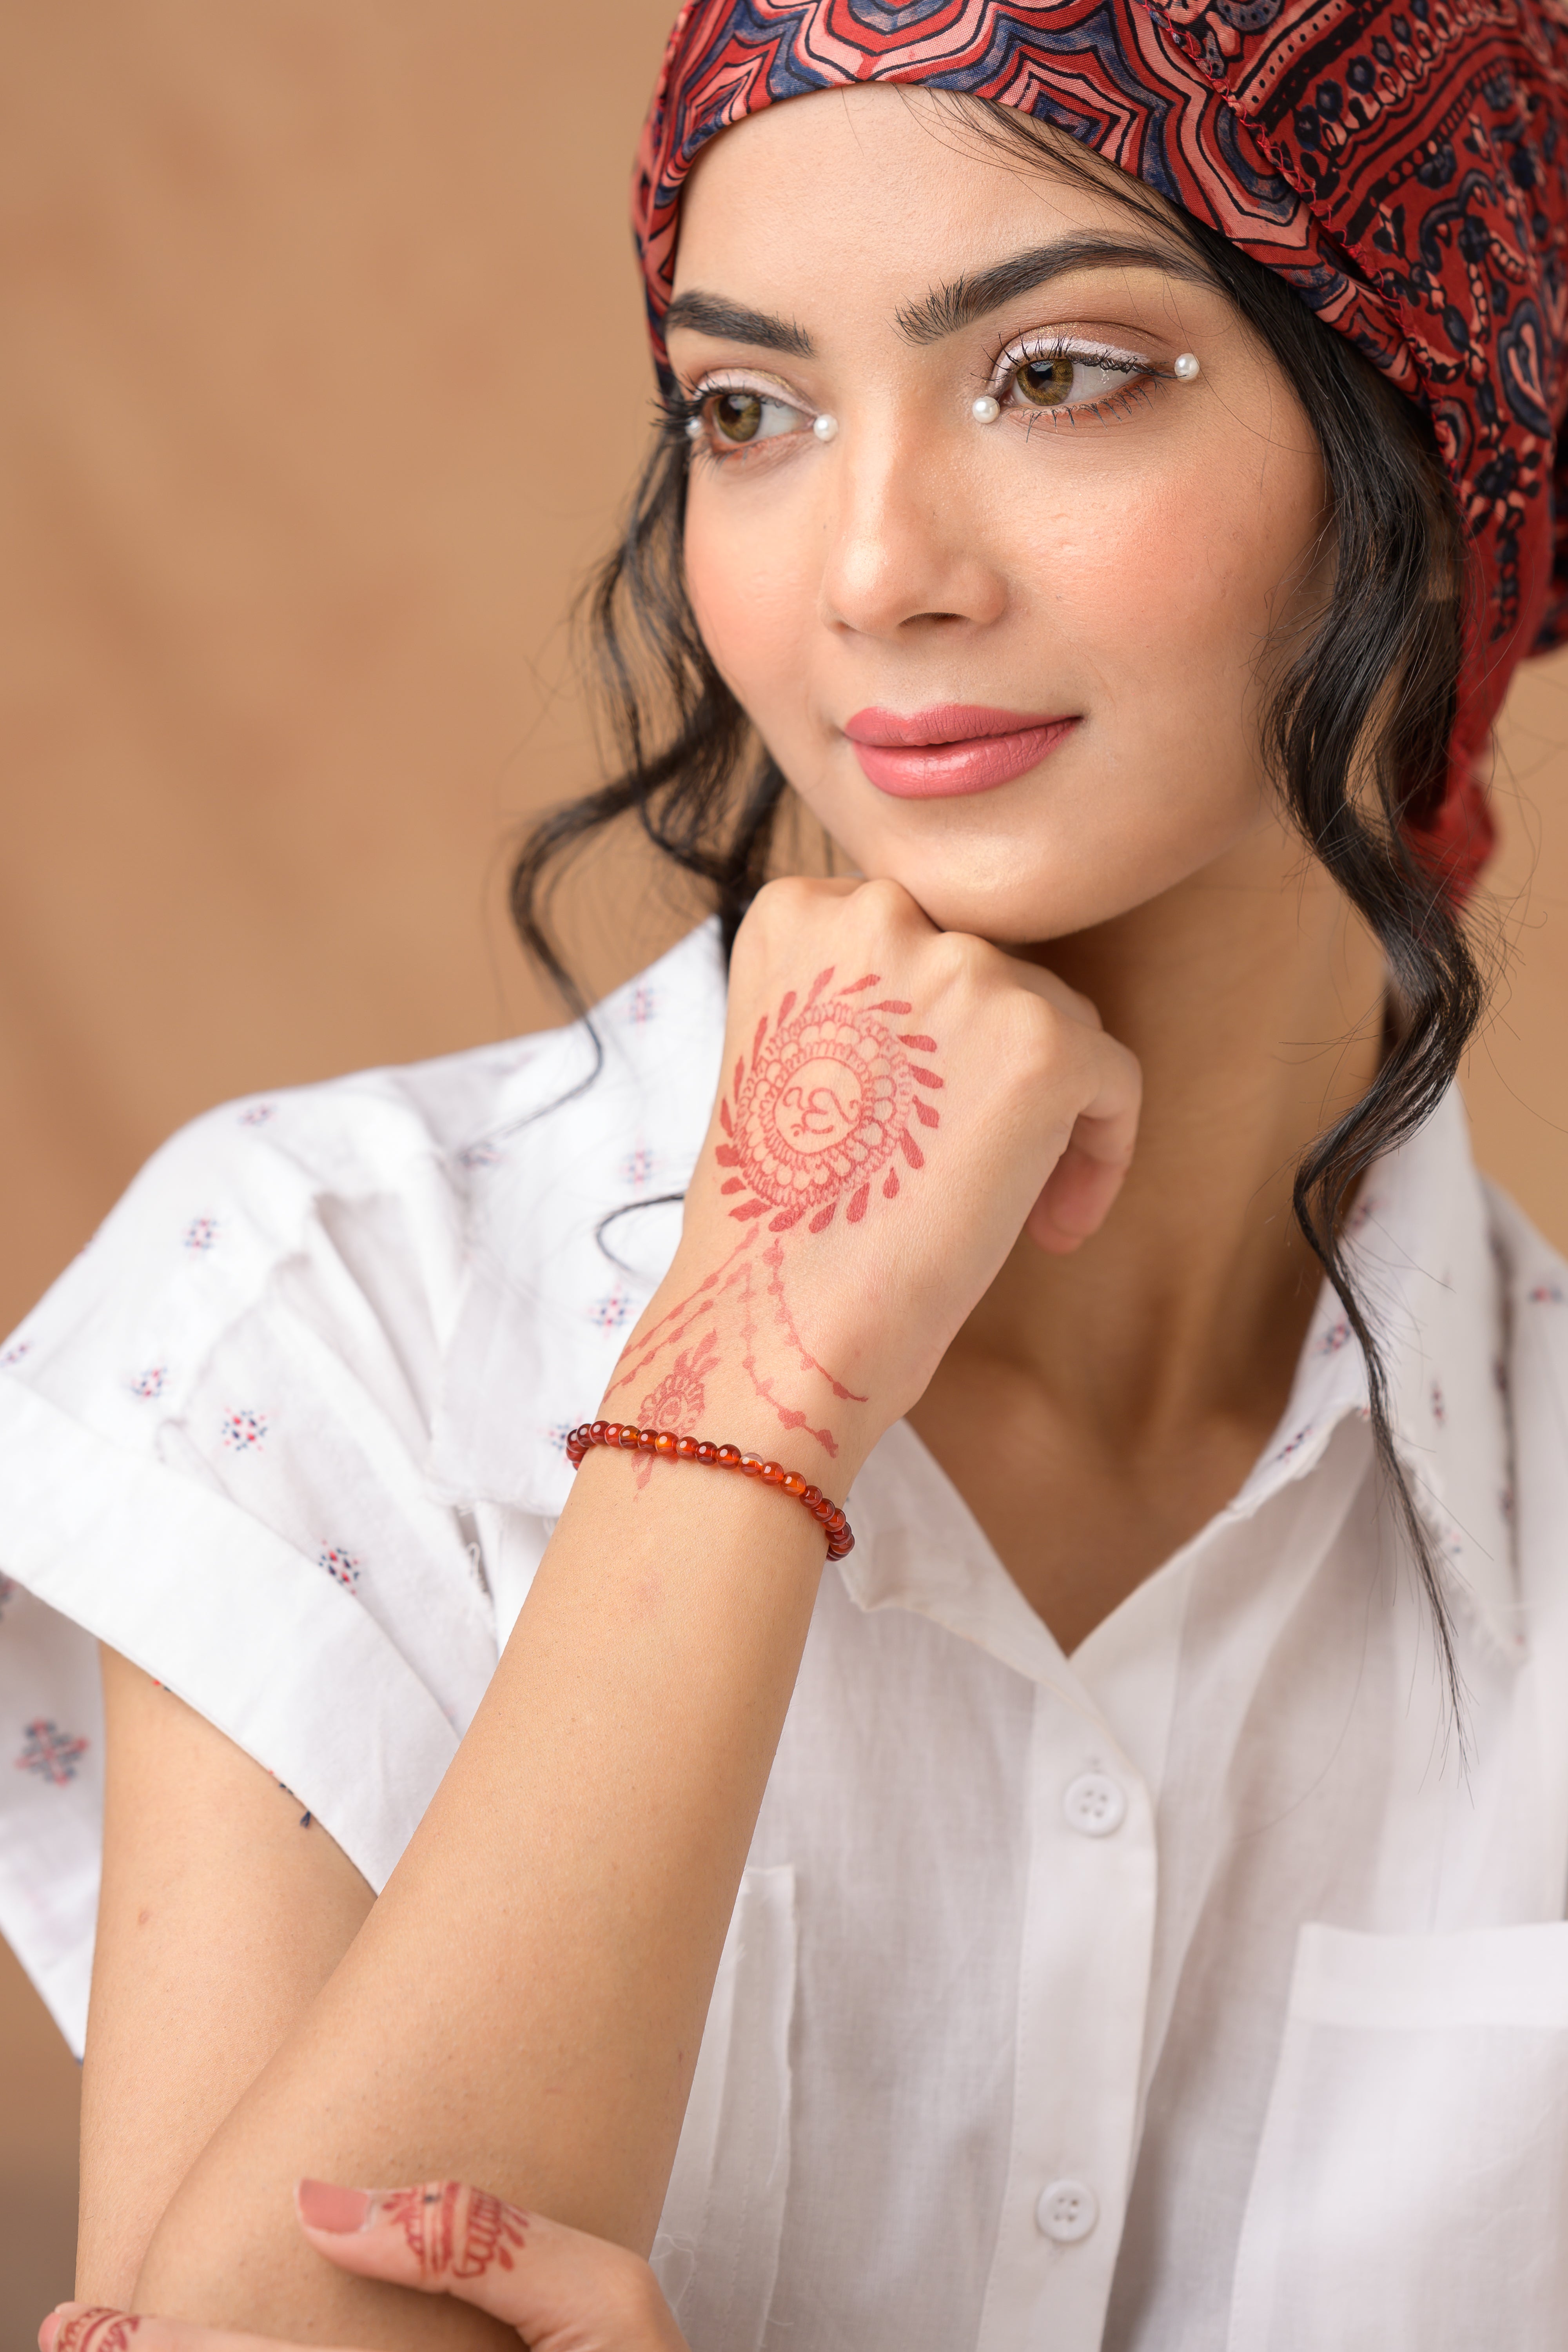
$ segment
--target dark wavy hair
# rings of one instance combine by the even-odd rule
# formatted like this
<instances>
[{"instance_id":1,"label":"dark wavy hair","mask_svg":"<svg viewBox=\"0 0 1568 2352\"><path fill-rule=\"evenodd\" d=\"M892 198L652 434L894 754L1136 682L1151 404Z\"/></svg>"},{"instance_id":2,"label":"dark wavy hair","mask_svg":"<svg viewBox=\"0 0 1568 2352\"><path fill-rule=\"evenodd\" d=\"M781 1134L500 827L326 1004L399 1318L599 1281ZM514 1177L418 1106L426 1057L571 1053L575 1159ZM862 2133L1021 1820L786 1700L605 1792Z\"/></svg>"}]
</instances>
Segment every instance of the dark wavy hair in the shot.
<instances>
[{"instance_id":1,"label":"dark wavy hair","mask_svg":"<svg viewBox=\"0 0 1568 2352\"><path fill-rule=\"evenodd\" d=\"M1047 125L984 101L955 99L943 108L953 127L1027 165L1049 164L1121 201L1179 239L1286 373L1317 437L1331 503L1331 588L1313 625L1277 654L1261 751L1298 833L1382 944L1389 976L1384 1058L1369 1091L1307 1150L1294 1176L1294 1213L1365 1355L1376 1456L1431 1605L1442 1669L1458 1721L1461 1696L1448 1612L1432 1543L1394 1441L1382 1351L1342 1254L1346 1209L1366 1167L1420 1128L1453 1080L1485 1003L1479 969L1443 888L1409 852L1403 828L1430 817L1445 793L1463 637L1468 564L1465 530L1427 420L1275 272ZM632 814L661 854L704 887L717 913L726 956L748 906L766 877L788 786L703 646L685 589L682 550L689 445L668 423L637 482L620 540L585 599L600 690L622 766L602 788L544 816L525 840L511 876L511 909L522 941L579 1013L584 1003L549 929L550 895L574 855L621 817Z\"/></svg>"}]
</instances>

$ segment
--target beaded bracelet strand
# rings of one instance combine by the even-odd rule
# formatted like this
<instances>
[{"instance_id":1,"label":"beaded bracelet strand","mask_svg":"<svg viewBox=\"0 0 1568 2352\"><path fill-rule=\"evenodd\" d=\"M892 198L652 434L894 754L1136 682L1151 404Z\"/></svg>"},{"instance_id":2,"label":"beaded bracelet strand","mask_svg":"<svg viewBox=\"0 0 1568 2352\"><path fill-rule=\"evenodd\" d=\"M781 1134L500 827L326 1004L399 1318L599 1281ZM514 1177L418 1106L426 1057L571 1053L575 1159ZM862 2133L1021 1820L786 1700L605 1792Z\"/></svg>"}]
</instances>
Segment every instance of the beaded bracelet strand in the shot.
<instances>
[{"instance_id":1,"label":"beaded bracelet strand","mask_svg":"<svg viewBox=\"0 0 1568 2352\"><path fill-rule=\"evenodd\" d=\"M739 1472L796 1497L817 1519L827 1538L827 1558L840 1559L853 1549L855 1538L844 1510L799 1474L728 1444L716 1444L668 1431L596 1421L575 1427L566 1437L566 1455L574 1471L587 1454L595 1445L633 1451Z\"/></svg>"}]
</instances>

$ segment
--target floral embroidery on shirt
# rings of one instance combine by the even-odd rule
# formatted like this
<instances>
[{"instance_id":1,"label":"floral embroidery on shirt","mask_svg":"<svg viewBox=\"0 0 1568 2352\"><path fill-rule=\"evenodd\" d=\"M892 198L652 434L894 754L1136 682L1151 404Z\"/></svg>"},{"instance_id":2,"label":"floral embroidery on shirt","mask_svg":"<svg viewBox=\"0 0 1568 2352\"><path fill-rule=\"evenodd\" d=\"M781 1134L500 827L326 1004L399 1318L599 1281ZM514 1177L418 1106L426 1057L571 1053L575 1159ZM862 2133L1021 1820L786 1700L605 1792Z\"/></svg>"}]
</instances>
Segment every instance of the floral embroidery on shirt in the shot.
<instances>
[{"instance_id":1,"label":"floral embroidery on shirt","mask_svg":"<svg viewBox=\"0 0 1568 2352\"><path fill-rule=\"evenodd\" d=\"M1273 1458L1276 1463L1282 1463L1290 1459L1314 1433L1315 1424L1308 1423L1296 1433L1279 1451Z\"/></svg>"},{"instance_id":2,"label":"floral embroidery on shirt","mask_svg":"<svg viewBox=\"0 0 1568 2352\"><path fill-rule=\"evenodd\" d=\"M89 1743L85 1738L61 1732L52 1720L39 1717L26 1725L24 1746L14 1760L15 1767L55 1786L63 1786L77 1779L78 1759L86 1752Z\"/></svg>"},{"instance_id":3,"label":"floral embroidery on shirt","mask_svg":"<svg viewBox=\"0 0 1568 2352\"><path fill-rule=\"evenodd\" d=\"M627 1019L630 1025L638 1028L647 1025L656 1016L658 1009L658 998L655 991L645 983L639 982L630 992L627 1002Z\"/></svg>"},{"instance_id":4,"label":"floral embroidery on shirt","mask_svg":"<svg viewBox=\"0 0 1568 2352\"><path fill-rule=\"evenodd\" d=\"M655 1156L649 1148L639 1142L622 1161L618 1172L619 1181L637 1192L645 1189L653 1177L656 1164Z\"/></svg>"},{"instance_id":5,"label":"floral embroidery on shirt","mask_svg":"<svg viewBox=\"0 0 1568 2352\"><path fill-rule=\"evenodd\" d=\"M1445 1397L1439 1382L1433 1381L1430 1386L1430 1407L1434 1419L1440 1427L1446 1425L1447 1416Z\"/></svg>"},{"instance_id":6,"label":"floral embroidery on shirt","mask_svg":"<svg viewBox=\"0 0 1568 2352\"><path fill-rule=\"evenodd\" d=\"M1348 1321L1342 1318L1334 1323L1321 1338L1314 1352L1320 1356L1328 1356L1342 1350L1351 1340L1351 1329Z\"/></svg>"},{"instance_id":7,"label":"floral embroidery on shirt","mask_svg":"<svg viewBox=\"0 0 1568 2352\"><path fill-rule=\"evenodd\" d=\"M148 1368L129 1383L131 1395L142 1402L154 1401L163 1394L167 1376L167 1367L158 1364Z\"/></svg>"},{"instance_id":8,"label":"floral embroidery on shirt","mask_svg":"<svg viewBox=\"0 0 1568 2352\"><path fill-rule=\"evenodd\" d=\"M0 1357L0 1367L8 1367L19 1361L31 1352L32 1343L28 1341L20 1341L6 1349Z\"/></svg>"},{"instance_id":9,"label":"floral embroidery on shirt","mask_svg":"<svg viewBox=\"0 0 1568 2352\"><path fill-rule=\"evenodd\" d=\"M191 1219L184 1230L181 1244L186 1251L195 1254L206 1253L215 1246L219 1228L217 1221L212 1216L200 1215Z\"/></svg>"},{"instance_id":10,"label":"floral embroidery on shirt","mask_svg":"<svg viewBox=\"0 0 1568 2352\"><path fill-rule=\"evenodd\" d=\"M275 1115L275 1106L270 1103L260 1103L251 1106L240 1114L238 1123L246 1128L258 1128L269 1122Z\"/></svg>"},{"instance_id":11,"label":"floral embroidery on shirt","mask_svg":"<svg viewBox=\"0 0 1568 2352\"><path fill-rule=\"evenodd\" d=\"M468 1171L499 1165L503 1156L499 1145L488 1139L481 1139L462 1148L458 1156L459 1165Z\"/></svg>"},{"instance_id":12,"label":"floral embroidery on shirt","mask_svg":"<svg viewBox=\"0 0 1568 2352\"><path fill-rule=\"evenodd\" d=\"M617 1287L599 1298L589 1309L588 1319L599 1329L608 1331L622 1328L633 1315L633 1302L627 1295Z\"/></svg>"},{"instance_id":13,"label":"floral embroidery on shirt","mask_svg":"<svg viewBox=\"0 0 1568 2352\"><path fill-rule=\"evenodd\" d=\"M336 1581L352 1592L357 1590L363 1564L360 1559L342 1546L323 1546L318 1556L318 1564Z\"/></svg>"},{"instance_id":14,"label":"floral embroidery on shirt","mask_svg":"<svg viewBox=\"0 0 1568 2352\"><path fill-rule=\"evenodd\" d=\"M544 1431L545 1440L555 1453L564 1455L567 1437L576 1423L558 1422L548 1425Z\"/></svg>"},{"instance_id":15,"label":"floral embroidery on shirt","mask_svg":"<svg viewBox=\"0 0 1568 2352\"><path fill-rule=\"evenodd\" d=\"M222 1424L221 1442L226 1449L241 1453L259 1448L268 1433L268 1423L265 1413L248 1409L236 1409L226 1414Z\"/></svg>"},{"instance_id":16,"label":"floral embroidery on shirt","mask_svg":"<svg viewBox=\"0 0 1568 2352\"><path fill-rule=\"evenodd\" d=\"M1532 1286L1527 1295L1531 1303L1543 1303L1559 1304L1563 1303L1563 1291L1556 1282L1547 1282Z\"/></svg>"}]
</instances>

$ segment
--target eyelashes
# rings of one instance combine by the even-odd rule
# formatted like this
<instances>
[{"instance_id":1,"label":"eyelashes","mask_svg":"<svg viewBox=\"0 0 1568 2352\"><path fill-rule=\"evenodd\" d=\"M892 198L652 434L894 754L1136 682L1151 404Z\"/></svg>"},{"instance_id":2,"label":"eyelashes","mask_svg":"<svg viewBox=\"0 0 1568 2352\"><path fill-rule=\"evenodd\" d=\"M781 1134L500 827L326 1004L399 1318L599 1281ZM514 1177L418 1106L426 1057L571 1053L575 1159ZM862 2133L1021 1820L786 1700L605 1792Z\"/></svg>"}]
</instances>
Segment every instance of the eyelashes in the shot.
<instances>
[{"instance_id":1,"label":"eyelashes","mask_svg":"<svg viewBox=\"0 0 1568 2352\"><path fill-rule=\"evenodd\" d=\"M692 456L725 463L809 430L816 412L775 383L727 372L722 375L707 374L689 392L678 386L659 397L662 437L668 443L687 445ZM785 420L795 419L793 431Z\"/></svg>"},{"instance_id":2,"label":"eyelashes","mask_svg":"<svg viewBox=\"0 0 1568 2352\"><path fill-rule=\"evenodd\" d=\"M984 387L1005 413L1023 416L1027 432L1043 421L1051 426L1117 420L1149 397L1153 384L1174 378L1173 370L1131 349L1093 341L1081 336L1060 333L1016 337L992 355ZM816 411L778 383L739 370L701 375L689 389L677 384L662 394L658 404L662 438L668 446L684 446L694 459L725 465L765 459L798 444L816 420Z\"/></svg>"},{"instance_id":3,"label":"eyelashes","mask_svg":"<svg viewBox=\"0 0 1568 2352\"><path fill-rule=\"evenodd\" d=\"M1152 382L1174 375L1139 352L1059 335L1015 338L994 359L986 389L1004 410L1024 411L1031 427L1043 418L1052 424L1121 415L1147 397Z\"/></svg>"}]
</instances>

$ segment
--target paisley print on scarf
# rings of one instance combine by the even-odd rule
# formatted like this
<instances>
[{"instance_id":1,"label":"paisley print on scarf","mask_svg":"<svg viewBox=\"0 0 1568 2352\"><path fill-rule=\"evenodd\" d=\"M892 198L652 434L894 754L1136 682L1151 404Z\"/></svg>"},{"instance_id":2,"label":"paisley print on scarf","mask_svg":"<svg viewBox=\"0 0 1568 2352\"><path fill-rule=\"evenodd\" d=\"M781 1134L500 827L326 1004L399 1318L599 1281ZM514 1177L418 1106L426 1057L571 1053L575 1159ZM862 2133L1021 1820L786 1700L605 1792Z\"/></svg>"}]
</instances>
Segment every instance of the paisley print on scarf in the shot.
<instances>
[{"instance_id":1,"label":"paisley print on scarf","mask_svg":"<svg viewBox=\"0 0 1568 2352\"><path fill-rule=\"evenodd\" d=\"M662 368L682 183L704 143L737 121L791 97L875 79L927 86L1009 105L1063 129L1284 276L1326 325L1345 335L1399 390L1428 409L1471 536L1478 584L1445 804L1413 844L1458 898L1468 889L1493 840L1480 773L1497 709L1520 656L1568 639L1568 448L1556 465L1568 385L1568 15L1560 0L687 0L672 33L639 155L633 209L657 361Z\"/></svg>"}]
</instances>

